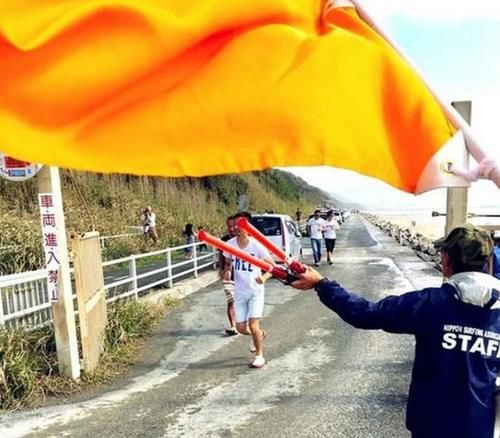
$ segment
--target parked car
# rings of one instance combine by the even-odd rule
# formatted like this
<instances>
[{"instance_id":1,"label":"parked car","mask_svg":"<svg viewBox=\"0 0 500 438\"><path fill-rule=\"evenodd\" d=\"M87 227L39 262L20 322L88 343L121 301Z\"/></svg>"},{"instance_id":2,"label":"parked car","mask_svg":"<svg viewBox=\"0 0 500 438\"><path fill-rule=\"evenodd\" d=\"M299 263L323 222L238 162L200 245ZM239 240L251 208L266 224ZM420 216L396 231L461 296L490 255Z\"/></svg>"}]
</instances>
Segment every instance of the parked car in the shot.
<instances>
[{"instance_id":1,"label":"parked car","mask_svg":"<svg viewBox=\"0 0 500 438\"><path fill-rule=\"evenodd\" d=\"M301 238L302 236L295 223L290 216L278 214L254 214L251 221L254 226L271 241L277 246L283 250L287 256L300 260L302 253Z\"/></svg>"},{"instance_id":2,"label":"parked car","mask_svg":"<svg viewBox=\"0 0 500 438\"><path fill-rule=\"evenodd\" d=\"M342 210L335 208L331 209L333 210L334 216L338 223L341 224L343 223L345 219L342 213Z\"/></svg>"}]
</instances>

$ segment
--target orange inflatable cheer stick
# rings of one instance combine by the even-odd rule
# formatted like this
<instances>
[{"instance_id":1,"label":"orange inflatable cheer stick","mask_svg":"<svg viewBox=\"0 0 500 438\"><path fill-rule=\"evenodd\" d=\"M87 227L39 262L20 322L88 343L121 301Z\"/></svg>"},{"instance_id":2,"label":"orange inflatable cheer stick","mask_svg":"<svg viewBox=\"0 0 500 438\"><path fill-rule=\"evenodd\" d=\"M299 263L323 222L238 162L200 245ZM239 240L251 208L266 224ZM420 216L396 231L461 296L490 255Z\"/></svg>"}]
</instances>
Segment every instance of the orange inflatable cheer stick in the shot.
<instances>
[{"instance_id":1,"label":"orange inflatable cheer stick","mask_svg":"<svg viewBox=\"0 0 500 438\"><path fill-rule=\"evenodd\" d=\"M289 266L290 270L295 274L300 274L306 271L306 269L304 265L298 261L290 258L287 258L286 253L272 242L265 236L244 217L237 218L236 224L238 227L244 230L258 241L277 257L281 261Z\"/></svg>"},{"instance_id":2,"label":"orange inflatable cheer stick","mask_svg":"<svg viewBox=\"0 0 500 438\"><path fill-rule=\"evenodd\" d=\"M203 231L198 232L198 239L205 242L214 247L220 250L235 256L267 272L270 272L273 276L287 284L288 284L298 279L296 276L281 267L275 266L269 263L228 244L202 230Z\"/></svg>"}]
</instances>

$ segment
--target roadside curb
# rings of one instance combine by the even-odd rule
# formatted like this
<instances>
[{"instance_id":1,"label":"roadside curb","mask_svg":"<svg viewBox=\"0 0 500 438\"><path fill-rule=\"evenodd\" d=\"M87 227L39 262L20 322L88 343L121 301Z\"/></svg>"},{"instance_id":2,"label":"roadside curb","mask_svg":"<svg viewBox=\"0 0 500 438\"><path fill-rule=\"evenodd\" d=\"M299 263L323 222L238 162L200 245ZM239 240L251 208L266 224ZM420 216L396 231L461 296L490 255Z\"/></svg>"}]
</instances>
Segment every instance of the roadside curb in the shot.
<instances>
[{"instance_id":1,"label":"roadside curb","mask_svg":"<svg viewBox=\"0 0 500 438\"><path fill-rule=\"evenodd\" d=\"M210 271L201 274L196 278L187 279L175 284L173 288L166 288L158 290L144 297L143 299L153 303L158 304L166 298L178 299L182 299L206 287L219 280L218 271Z\"/></svg>"}]
</instances>

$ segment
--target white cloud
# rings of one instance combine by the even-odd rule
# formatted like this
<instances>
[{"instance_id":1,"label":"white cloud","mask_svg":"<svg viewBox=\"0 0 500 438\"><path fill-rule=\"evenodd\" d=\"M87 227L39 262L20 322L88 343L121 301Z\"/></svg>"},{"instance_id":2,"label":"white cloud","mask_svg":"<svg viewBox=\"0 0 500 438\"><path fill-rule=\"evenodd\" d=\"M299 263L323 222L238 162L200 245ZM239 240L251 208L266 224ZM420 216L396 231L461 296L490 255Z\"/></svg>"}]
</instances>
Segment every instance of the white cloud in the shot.
<instances>
[{"instance_id":1,"label":"white cloud","mask_svg":"<svg viewBox=\"0 0 500 438\"><path fill-rule=\"evenodd\" d=\"M362 204L366 206L377 206L392 209L396 208L401 209L423 208L432 209L445 209L446 203L446 189L438 189L419 195L410 194L397 189L379 180L359 174L353 171L325 166L316 167L301 167L281 168L303 178L308 183L321 189L348 202ZM475 208L486 206L500 205L500 190L490 181L480 181L472 184L469 190L469 208Z\"/></svg>"},{"instance_id":2,"label":"white cloud","mask_svg":"<svg viewBox=\"0 0 500 438\"><path fill-rule=\"evenodd\" d=\"M480 96L473 100L472 107L472 127L474 132L477 136L482 148L493 158L500 162L500 113L500 90L496 90L491 95L485 96Z\"/></svg>"}]
</instances>

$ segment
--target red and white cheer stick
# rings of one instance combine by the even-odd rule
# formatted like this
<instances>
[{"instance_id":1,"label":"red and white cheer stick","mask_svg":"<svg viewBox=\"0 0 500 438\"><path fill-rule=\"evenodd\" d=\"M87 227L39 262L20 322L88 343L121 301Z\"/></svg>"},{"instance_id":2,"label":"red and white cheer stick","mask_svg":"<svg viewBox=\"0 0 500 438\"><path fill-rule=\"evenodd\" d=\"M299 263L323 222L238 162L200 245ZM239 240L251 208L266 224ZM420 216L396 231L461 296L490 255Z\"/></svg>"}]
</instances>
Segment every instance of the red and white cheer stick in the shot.
<instances>
[{"instance_id":1,"label":"red and white cheer stick","mask_svg":"<svg viewBox=\"0 0 500 438\"><path fill-rule=\"evenodd\" d=\"M267 272L270 272L273 276L287 284L288 284L298 279L297 277L285 269L275 266L248 253L238 248L234 247L202 230L203 231L198 232L198 239L220 250L235 256Z\"/></svg>"},{"instance_id":2,"label":"red and white cheer stick","mask_svg":"<svg viewBox=\"0 0 500 438\"><path fill-rule=\"evenodd\" d=\"M275 254L278 259L287 265L294 274L299 274L303 273L307 270L304 265L298 261L292 258L288 258L286 254L282 249L277 246L272 242L265 236L244 217L237 218L236 225L245 231L259 242L267 249L272 253Z\"/></svg>"}]
</instances>

